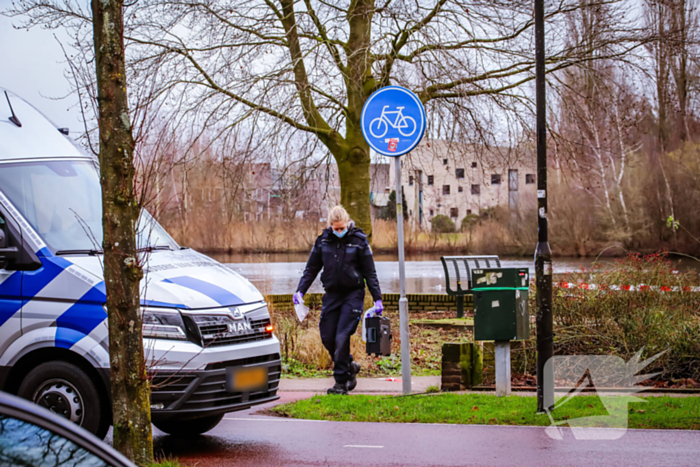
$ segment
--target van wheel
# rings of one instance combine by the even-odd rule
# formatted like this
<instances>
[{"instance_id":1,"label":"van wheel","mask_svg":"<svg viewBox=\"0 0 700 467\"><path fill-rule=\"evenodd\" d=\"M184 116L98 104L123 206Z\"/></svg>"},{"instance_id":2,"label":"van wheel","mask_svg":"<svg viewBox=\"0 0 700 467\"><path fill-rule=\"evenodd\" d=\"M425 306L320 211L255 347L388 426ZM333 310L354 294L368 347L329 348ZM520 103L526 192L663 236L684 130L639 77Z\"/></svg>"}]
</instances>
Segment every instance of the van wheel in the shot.
<instances>
[{"instance_id":1,"label":"van wheel","mask_svg":"<svg viewBox=\"0 0 700 467\"><path fill-rule=\"evenodd\" d=\"M212 429L217 426L219 422L223 419L224 415L219 415L207 417L188 420L173 420L158 422L153 424L160 430L168 434L176 436L197 435L202 434Z\"/></svg>"},{"instance_id":2,"label":"van wheel","mask_svg":"<svg viewBox=\"0 0 700 467\"><path fill-rule=\"evenodd\" d=\"M75 423L96 435L99 439L104 439L109 428L108 417L103 411L100 397L97 389L91 378L79 367L70 363L62 361L54 361L41 364L29 372L20 385L17 395L31 401Z\"/></svg>"}]
</instances>

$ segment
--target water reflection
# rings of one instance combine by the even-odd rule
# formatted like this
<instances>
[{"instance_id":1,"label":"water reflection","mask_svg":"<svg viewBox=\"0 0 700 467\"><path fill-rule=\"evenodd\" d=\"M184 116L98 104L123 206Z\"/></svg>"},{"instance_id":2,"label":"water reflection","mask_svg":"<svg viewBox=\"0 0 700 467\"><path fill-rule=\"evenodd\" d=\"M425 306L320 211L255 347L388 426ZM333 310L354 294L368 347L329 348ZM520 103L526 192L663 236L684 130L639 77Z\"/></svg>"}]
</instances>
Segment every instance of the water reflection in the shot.
<instances>
[{"instance_id":1,"label":"water reflection","mask_svg":"<svg viewBox=\"0 0 700 467\"><path fill-rule=\"evenodd\" d=\"M303 271L307 257L303 254L286 254L282 255L224 255L215 258L250 280L263 294L278 293L292 293L296 291L296 287ZM430 255L410 256L406 263L406 293L445 293L445 280L443 268L438 255ZM376 255L375 262L382 292L399 293L398 261L391 255ZM553 262L554 274L561 274L590 268L594 258L555 258ZM502 267L528 268L534 276L534 263L532 259L524 258L501 258ZM322 287L318 278L311 287L310 292L323 292ZM605 268L613 263L613 259L598 260ZM681 268L692 267L690 262L682 261Z\"/></svg>"}]
</instances>

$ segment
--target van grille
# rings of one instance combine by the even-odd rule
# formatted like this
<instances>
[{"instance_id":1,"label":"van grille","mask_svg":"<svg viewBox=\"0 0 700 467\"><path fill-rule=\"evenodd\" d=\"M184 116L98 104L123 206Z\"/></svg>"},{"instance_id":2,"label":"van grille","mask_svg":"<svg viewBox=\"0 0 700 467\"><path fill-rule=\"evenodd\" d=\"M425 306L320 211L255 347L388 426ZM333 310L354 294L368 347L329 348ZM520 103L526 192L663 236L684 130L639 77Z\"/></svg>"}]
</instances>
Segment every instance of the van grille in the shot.
<instances>
[{"instance_id":1,"label":"van grille","mask_svg":"<svg viewBox=\"0 0 700 467\"><path fill-rule=\"evenodd\" d=\"M205 347L224 346L262 340L267 339L272 337L272 333L266 331L266 327L271 324L270 317L253 320L246 318L242 320L236 320L224 315L200 315L193 317L202 338L202 345Z\"/></svg>"}]
</instances>

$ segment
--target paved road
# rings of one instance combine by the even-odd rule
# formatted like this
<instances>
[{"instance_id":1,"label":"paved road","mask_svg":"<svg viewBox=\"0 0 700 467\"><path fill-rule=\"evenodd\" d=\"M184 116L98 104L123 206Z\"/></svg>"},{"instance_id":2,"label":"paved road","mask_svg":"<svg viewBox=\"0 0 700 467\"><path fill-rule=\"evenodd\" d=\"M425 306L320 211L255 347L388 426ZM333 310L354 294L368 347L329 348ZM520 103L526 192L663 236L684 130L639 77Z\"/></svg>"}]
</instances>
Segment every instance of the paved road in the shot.
<instances>
[{"instance_id":1,"label":"paved road","mask_svg":"<svg viewBox=\"0 0 700 467\"><path fill-rule=\"evenodd\" d=\"M291 420L254 414L261 409L256 407L250 411L228 414L218 427L205 435L184 441L167 436L156 430L154 437L156 452L179 457L185 463L204 467L233 466L338 466L374 465L395 466L550 466L647 466L700 466L700 431L629 430L619 441L576 441L569 432L562 441L550 439L540 427L364 423ZM311 393L282 393L283 401L309 397Z\"/></svg>"}]
</instances>

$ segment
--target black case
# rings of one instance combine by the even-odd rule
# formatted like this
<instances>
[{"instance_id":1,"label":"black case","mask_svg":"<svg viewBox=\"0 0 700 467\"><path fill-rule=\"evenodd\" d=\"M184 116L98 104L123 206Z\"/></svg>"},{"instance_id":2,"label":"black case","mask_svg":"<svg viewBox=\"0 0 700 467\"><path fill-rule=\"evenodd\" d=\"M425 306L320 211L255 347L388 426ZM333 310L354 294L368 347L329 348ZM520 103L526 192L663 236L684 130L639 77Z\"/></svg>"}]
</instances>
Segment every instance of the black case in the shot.
<instances>
[{"instance_id":1,"label":"black case","mask_svg":"<svg viewBox=\"0 0 700 467\"><path fill-rule=\"evenodd\" d=\"M378 316L366 318L365 321L364 326L366 326L367 332L366 350L368 355L385 356L391 356L391 345L392 337L390 319L385 317L379 317Z\"/></svg>"}]
</instances>

